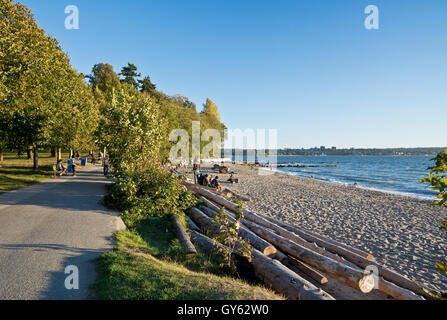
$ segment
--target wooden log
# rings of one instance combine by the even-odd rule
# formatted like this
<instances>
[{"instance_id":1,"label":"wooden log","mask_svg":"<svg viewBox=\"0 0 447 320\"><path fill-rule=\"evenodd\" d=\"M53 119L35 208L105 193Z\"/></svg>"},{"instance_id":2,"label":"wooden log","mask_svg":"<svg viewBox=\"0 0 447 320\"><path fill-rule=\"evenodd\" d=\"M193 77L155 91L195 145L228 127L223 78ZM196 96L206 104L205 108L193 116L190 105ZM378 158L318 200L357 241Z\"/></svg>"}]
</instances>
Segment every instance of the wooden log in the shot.
<instances>
[{"instance_id":1,"label":"wooden log","mask_svg":"<svg viewBox=\"0 0 447 320\"><path fill-rule=\"evenodd\" d=\"M193 222L189 216L185 215L185 218L187 222L188 226L188 228L195 231L200 232L200 228Z\"/></svg>"},{"instance_id":2,"label":"wooden log","mask_svg":"<svg viewBox=\"0 0 447 320\"><path fill-rule=\"evenodd\" d=\"M357 254L371 261L376 261L373 255L364 251L326 237L313 232L293 225L265 215L258 214L258 215L283 228L287 230L295 233L302 232L310 235L321 240L322 243L327 242L339 247L340 247Z\"/></svg>"},{"instance_id":3,"label":"wooden log","mask_svg":"<svg viewBox=\"0 0 447 320\"><path fill-rule=\"evenodd\" d=\"M309 266L303 262L292 257L289 257L289 262L287 266L291 269L295 268L297 269L315 281L322 285L327 283L328 279L318 271L315 269Z\"/></svg>"},{"instance_id":4,"label":"wooden log","mask_svg":"<svg viewBox=\"0 0 447 320\"><path fill-rule=\"evenodd\" d=\"M285 254L279 250L277 248L276 253L276 254L274 258L275 259L279 261L286 266L288 266L289 262L289 257Z\"/></svg>"},{"instance_id":5,"label":"wooden log","mask_svg":"<svg viewBox=\"0 0 447 320\"><path fill-rule=\"evenodd\" d=\"M365 274L362 270L354 268L331 259L296 243L261 227L251 222L245 222L248 227L259 236L265 239L284 252L307 263L311 266L318 269L356 289L360 289L364 293L368 293L374 289L374 280L373 276L369 274Z\"/></svg>"},{"instance_id":6,"label":"wooden log","mask_svg":"<svg viewBox=\"0 0 447 320\"><path fill-rule=\"evenodd\" d=\"M372 286L376 289L390 296L395 299L402 300L423 300L422 298L410 290L398 286L392 283L381 278L375 279L373 274L370 275L374 278L368 278L369 283L365 286ZM360 271L359 267L351 262L347 261L340 257L336 255L332 254L328 252L323 249L316 246L313 248L308 246L301 242L305 248L309 249L313 251L329 258L353 269ZM254 223L250 222L243 222L250 227L256 226ZM324 269L315 265L314 267L324 271ZM376 286L374 281L378 281L378 286ZM363 285L366 284L362 281ZM256 227L260 228L259 226ZM275 244L274 242L271 243Z\"/></svg>"},{"instance_id":7,"label":"wooden log","mask_svg":"<svg viewBox=\"0 0 447 320\"><path fill-rule=\"evenodd\" d=\"M335 300L334 298L308 281L304 279L277 261L267 257L254 248L252 255L253 264L255 271L257 277L277 292L292 300ZM216 248L223 245L214 240L207 237L197 232L192 231L191 238L196 245L203 250L209 253L217 253Z\"/></svg>"},{"instance_id":8,"label":"wooden log","mask_svg":"<svg viewBox=\"0 0 447 320\"><path fill-rule=\"evenodd\" d=\"M397 273L382 266L376 262L372 261L346 249L342 248L311 235L301 232L297 228L297 232L299 236L308 241L314 242L323 247L344 257L354 264L360 266L358 267L366 268L370 266L374 266L378 268L379 274L384 279L396 284L402 288L407 289L417 294L427 298L432 298L423 290L423 286ZM244 216L246 219L273 230L282 232L286 230L246 209L243 209ZM202 190L192 189L195 191L215 202L235 212L238 210L237 206L224 198Z\"/></svg>"},{"instance_id":9,"label":"wooden log","mask_svg":"<svg viewBox=\"0 0 447 320\"><path fill-rule=\"evenodd\" d=\"M189 237L179 219L175 214L174 214L170 216L172 224L173 224L176 235L180 242L184 250L185 254L190 255L197 255L197 252L194 246L191 242Z\"/></svg>"},{"instance_id":10,"label":"wooden log","mask_svg":"<svg viewBox=\"0 0 447 320\"><path fill-rule=\"evenodd\" d=\"M275 247L246 228L239 228L239 235L243 238L249 240L251 245L267 256L274 257L276 253L276 249ZM205 229L209 232L216 235L220 233L219 227L212 221L209 218L203 211L197 208L191 208L186 211L196 223Z\"/></svg>"}]
</instances>

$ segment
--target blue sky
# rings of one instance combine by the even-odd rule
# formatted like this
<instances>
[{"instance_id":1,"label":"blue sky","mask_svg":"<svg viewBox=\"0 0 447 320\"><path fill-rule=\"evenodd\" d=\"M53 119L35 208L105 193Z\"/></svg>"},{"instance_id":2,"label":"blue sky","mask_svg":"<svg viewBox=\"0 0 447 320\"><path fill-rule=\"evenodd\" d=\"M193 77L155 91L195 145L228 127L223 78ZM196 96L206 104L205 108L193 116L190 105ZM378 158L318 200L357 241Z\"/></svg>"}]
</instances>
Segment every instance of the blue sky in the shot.
<instances>
[{"instance_id":1,"label":"blue sky","mask_svg":"<svg viewBox=\"0 0 447 320\"><path fill-rule=\"evenodd\" d=\"M335 146L340 147L392 147L447 146L446 124L447 114L447 1L443 0L342 0L279 0L275 1L249 0L117 1L93 0L24 0L20 2L31 8L40 26L59 41L78 71L88 74L95 63L104 62L112 64L117 72L128 62L136 64L143 76L149 75L158 88L166 93L186 95L200 107L208 97L218 104L223 122L230 128L277 129L279 147ZM365 30L365 7L371 4L379 6L380 30ZM66 5L77 5L80 15L80 30L65 30Z\"/></svg>"}]
</instances>

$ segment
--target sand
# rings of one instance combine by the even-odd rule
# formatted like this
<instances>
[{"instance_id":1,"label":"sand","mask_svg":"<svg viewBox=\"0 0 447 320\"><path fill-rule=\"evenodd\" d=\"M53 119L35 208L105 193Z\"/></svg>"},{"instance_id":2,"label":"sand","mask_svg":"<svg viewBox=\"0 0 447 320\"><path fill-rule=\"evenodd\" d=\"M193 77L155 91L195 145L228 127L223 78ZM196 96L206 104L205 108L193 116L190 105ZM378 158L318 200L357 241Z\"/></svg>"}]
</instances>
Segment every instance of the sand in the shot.
<instances>
[{"instance_id":1,"label":"sand","mask_svg":"<svg viewBox=\"0 0 447 320\"><path fill-rule=\"evenodd\" d=\"M202 171L211 171L213 176L217 174L222 182L222 186L242 195L250 197L251 201L245 203L248 209L291 223L367 251L373 254L378 262L415 280L428 287L443 291L447 290L447 275L435 271L435 260L446 260L447 240L447 233L439 229L442 221L447 219L447 208L429 207L429 201L413 198L323 182L312 179L296 177L283 174L259 175L258 169L240 165L228 165L231 171L238 173L234 176L240 179L238 184L225 183L230 174L219 174L202 166Z\"/></svg>"}]
</instances>

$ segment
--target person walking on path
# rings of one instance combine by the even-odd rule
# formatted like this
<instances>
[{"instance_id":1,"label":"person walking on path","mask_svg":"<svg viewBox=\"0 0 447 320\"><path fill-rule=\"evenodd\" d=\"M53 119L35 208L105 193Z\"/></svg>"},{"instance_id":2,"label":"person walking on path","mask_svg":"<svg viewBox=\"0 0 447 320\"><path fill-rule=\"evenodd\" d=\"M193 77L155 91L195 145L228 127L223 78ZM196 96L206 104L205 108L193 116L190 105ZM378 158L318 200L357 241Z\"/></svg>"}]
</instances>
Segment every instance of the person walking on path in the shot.
<instances>
[{"instance_id":1,"label":"person walking on path","mask_svg":"<svg viewBox=\"0 0 447 320\"><path fill-rule=\"evenodd\" d=\"M106 177L108 175L109 167L109 158L108 156L104 156L103 161L103 172Z\"/></svg>"},{"instance_id":2,"label":"person walking on path","mask_svg":"<svg viewBox=\"0 0 447 320\"><path fill-rule=\"evenodd\" d=\"M198 157L195 157L193 163L194 182L194 184L198 184L197 177L200 172L200 161Z\"/></svg>"},{"instance_id":3,"label":"person walking on path","mask_svg":"<svg viewBox=\"0 0 447 320\"><path fill-rule=\"evenodd\" d=\"M73 174L73 176L76 176L76 159L74 153L72 156L71 162Z\"/></svg>"}]
</instances>

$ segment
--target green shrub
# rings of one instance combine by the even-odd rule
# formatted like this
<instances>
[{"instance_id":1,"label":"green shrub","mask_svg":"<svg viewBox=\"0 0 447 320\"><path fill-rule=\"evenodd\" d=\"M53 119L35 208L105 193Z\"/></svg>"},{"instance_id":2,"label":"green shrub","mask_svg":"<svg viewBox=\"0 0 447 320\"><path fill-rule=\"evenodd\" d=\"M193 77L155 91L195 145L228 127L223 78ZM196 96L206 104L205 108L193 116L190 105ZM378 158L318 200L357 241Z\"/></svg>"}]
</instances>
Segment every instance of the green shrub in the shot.
<instances>
[{"instance_id":1,"label":"green shrub","mask_svg":"<svg viewBox=\"0 0 447 320\"><path fill-rule=\"evenodd\" d=\"M159 168L152 168L142 172L121 171L117 173L115 183L111 188L110 194L105 197L105 203L123 212L123 218L131 223L147 217L166 217L172 214L182 216L184 210L195 205L197 199L191 195L181 183L180 179L169 172Z\"/></svg>"}]
</instances>

